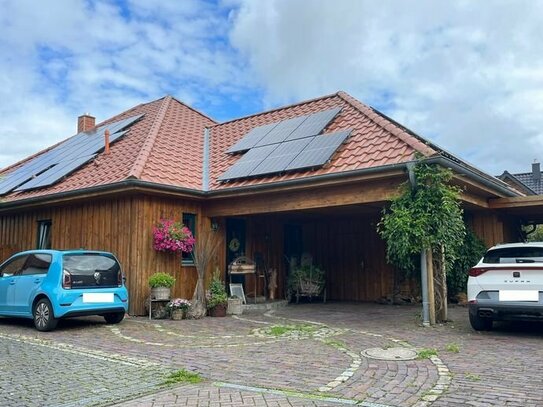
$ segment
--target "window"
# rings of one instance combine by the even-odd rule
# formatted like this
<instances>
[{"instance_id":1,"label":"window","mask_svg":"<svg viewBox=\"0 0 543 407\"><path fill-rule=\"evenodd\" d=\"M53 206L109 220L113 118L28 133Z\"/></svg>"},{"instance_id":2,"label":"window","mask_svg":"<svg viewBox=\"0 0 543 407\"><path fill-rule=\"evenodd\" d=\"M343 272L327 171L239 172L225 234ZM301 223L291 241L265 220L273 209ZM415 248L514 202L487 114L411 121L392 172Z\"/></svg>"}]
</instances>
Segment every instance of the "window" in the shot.
<instances>
[{"instance_id":1,"label":"window","mask_svg":"<svg viewBox=\"0 0 543 407\"><path fill-rule=\"evenodd\" d=\"M182 219L182 223L190 229L194 237L196 237L196 215L194 214L188 213L184 213ZM183 251L182 256L182 265L194 265L194 261L192 257L191 253L184 253Z\"/></svg>"},{"instance_id":2,"label":"window","mask_svg":"<svg viewBox=\"0 0 543 407\"><path fill-rule=\"evenodd\" d=\"M22 275L26 275L47 274L50 265L52 260L52 256L48 254L30 254L25 262L22 270L20 274Z\"/></svg>"},{"instance_id":3,"label":"window","mask_svg":"<svg viewBox=\"0 0 543 407\"><path fill-rule=\"evenodd\" d=\"M52 220L38 220L37 243L37 249L51 249L51 232Z\"/></svg>"},{"instance_id":4,"label":"window","mask_svg":"<svg viewBox=\"0 0 543 407\"><path fill-rule=\"evenodd\" d=\"M543 262L543 247L527 246L524 247L519 247L499 248L490 250L485 254L483 262L491 264L496 263L526 263Z\"/></svg>"},{"instance_id":5,"label":"window","mask_svg":"<svg viewBox=\"0 0 543 407\"><path fill-rule=\"evenodd\" d=\"M0 276L5 277L9 277L14 275L19 274L25 263L28 257L27 255L23 255L17 257L13 259L8 263L4 265L0 271Z\"/></svg>"}]
</instances>

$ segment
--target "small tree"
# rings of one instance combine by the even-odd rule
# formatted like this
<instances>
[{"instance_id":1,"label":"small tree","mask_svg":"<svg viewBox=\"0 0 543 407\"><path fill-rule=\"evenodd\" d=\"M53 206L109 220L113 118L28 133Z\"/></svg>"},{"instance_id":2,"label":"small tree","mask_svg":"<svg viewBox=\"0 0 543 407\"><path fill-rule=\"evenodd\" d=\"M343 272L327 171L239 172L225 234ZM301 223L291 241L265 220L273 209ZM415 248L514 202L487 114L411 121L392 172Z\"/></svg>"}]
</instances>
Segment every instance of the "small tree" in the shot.
<instances>
[{"instance_id":1,"label":"small tree","mask_svg":"<svg viewBox=\"0 0 543 407\"><path fill-rule=\"evenodd\" d=\"M460 188L450 184L453 175L452 171L438 166L419 162L414 169L417 184L415 189L409 182L402 185L400 195L392 200L390 208L383 211L383 215L378 227L378 231L387 244L387 261L406 277L410 277L417 268L416 261L417 257L423 250L436 254L435 259L442 259L447 267L452 265L456 258L465 234L465 226L463 220L463 211L460 206ZM443 272L438 282L446 290Z\"/></svg>"}]
</instances>

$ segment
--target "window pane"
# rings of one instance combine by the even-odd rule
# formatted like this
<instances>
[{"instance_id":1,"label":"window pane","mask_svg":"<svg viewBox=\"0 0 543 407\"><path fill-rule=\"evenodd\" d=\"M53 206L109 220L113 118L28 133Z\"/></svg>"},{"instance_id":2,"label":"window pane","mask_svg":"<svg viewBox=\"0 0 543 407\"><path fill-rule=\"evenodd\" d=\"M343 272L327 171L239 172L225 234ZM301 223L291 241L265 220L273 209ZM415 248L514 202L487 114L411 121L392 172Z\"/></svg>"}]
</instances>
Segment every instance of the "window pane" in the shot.
<instances>
[{"instance_id":1,"label":"window pane","mask_svg":"<svg viewBox=\"0 0 543 407\"><path fill-rule=\"evenodd\" d=\"M196 237L196 215L194 214L188 213L184 213L182 219L182 223L190 229L194 237ZM193 265L194 263L191 253L187 253L183 252L182 255L182 264L185 265Z\"/></svg>"},{"instance_id":2,"label":"window pane","mask_svg":"<svg viewBox=\"0 0 543 407\"><path fill-rule=\"evenodd\" d=\"M51 249L51 232L52 220L42 220L38 221L37 244L37 249Z\"/></svg>"},{"instance_id":3,"label":"window pane","mask_svg":"<svg viewBox=\"0 0 543 407\"><path fill-rule=\"evenodd\" d=\"M52 259L51 255L45 254L32 254L28 256L21 273L22 275L43 274L47 274Z\"/></svg>"},{"instance_id":4,"label":"window pane","mask_svg":"<svg viewBox=\"0 0 543 407\"><path fill-rule=\"evenodd\" d=\"M10 261L8 264L4 265L0 271L0 273L3 277L7 277L20 273L20 272L23 267L28 256L24 255L25 256L20 256Z\"/></svg>"}]
</instances>

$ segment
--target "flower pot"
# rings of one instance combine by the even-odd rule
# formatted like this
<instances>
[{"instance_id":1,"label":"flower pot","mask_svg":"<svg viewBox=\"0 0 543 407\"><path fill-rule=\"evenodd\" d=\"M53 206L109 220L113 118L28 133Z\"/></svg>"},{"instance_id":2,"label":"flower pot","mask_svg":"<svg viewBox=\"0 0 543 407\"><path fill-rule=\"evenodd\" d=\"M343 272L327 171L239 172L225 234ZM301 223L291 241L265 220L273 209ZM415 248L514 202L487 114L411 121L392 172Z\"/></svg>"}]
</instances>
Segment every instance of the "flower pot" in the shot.
<instances>
[{"instance_id":1,"label":"flower pot","mask_svg":"<svg viewBox=\"0 0 543 407\"><path fill-rule=\"evenodd\" d=\"M156 288L151 288L151 298L154 300L168 300L170 299L170 295L171 289L168 287L154 287Z\"/></svg>"},{"instance_id":2,"label":"flower pot","mask_svg":"<svg viewBox=\"0 0 543 407\"><path fill-rule=\"evenodd\" d=\"M232 315L241 315L243 311L241 298L230 298L229 297L228 302L227 314Z\"/></svg>"},{"instance_id":3,"label":"flower pot","mask_svg":"<svg viewBox=\"0 0 543 407\"><path fill-rule=\"evenodd\" d=\"M226 316L227 304L221 304L209 309L208 312L209 316L214 317L224 317Z\"/></svg>"},{"instance_id":4,"label":"flower pot","mask_svg":"<svg viewBox=\"0 0 543 407\"><path fill-rule=\"evenodd\" d=\"M187 310L179 309L173 309L171 312L171 319L174 320L180 320L185 319L186 311Z\"/></svg>"}]
</instances>

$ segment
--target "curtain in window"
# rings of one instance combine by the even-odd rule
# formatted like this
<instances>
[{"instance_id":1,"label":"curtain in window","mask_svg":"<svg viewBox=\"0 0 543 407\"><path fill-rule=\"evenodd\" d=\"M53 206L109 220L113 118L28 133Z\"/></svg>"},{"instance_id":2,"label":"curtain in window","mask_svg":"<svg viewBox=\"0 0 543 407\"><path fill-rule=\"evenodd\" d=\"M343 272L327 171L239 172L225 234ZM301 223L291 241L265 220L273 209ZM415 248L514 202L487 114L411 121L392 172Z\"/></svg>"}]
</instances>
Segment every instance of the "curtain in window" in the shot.
<instances>
[{"instance_id":1,"label":"curtain in window","mask_svg":"<svg viewBox=\"0 0 543 407\"><path fill-rule=\"evenodd\" d=\"M51 249L51 221L40 221L38 224L38 238L37 249Z\"/></svg>"}]
</instances>

